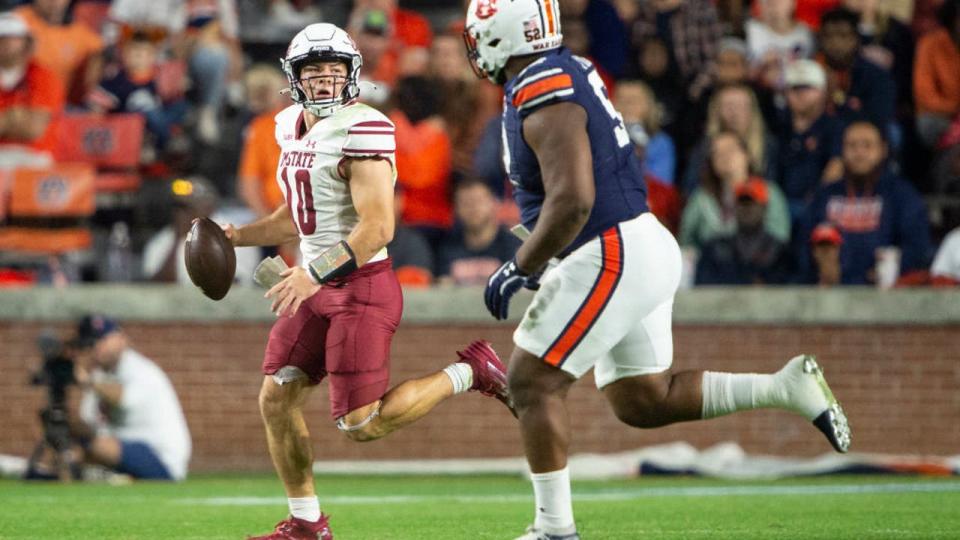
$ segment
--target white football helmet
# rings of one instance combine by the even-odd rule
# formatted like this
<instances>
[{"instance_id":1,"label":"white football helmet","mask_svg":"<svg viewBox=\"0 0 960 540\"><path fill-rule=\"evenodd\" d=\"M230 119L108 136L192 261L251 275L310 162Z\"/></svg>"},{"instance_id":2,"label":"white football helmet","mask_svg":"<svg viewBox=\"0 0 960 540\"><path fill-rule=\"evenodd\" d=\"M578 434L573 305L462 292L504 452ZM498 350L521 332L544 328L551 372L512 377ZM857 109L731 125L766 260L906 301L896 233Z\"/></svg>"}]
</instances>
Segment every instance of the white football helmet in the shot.
<instances>
[{"instance_id":1,"label":"white football helmet","mask_svg":"<svg viewBox=\"0 0 960 540\"><path fill-rule=\"evenodd\" d=\"M333 24L325 23L316 23L306 27L293 38L287 50L285 58L281 59L282 68L289 81L291 98L319 117L329 116L359 96L358 78L363 59L353 39L343 30ZM307 61L340 61L346 63L348 74L339 96L323 99L311 99L299 78L301 68Z\"/></svg>"},{"instance_id":2,"label":"white football helmet","mask_svg":"<svg viewBox=\"0 0 960 540\"><path fill-rule=\"evenodd\" d=\"M464 38L471 64L478 76L485 77L498 84L506 83L503 69L509 58L542 52L560 47L562 43L560 21L559 0L471 0L467 14Z\"/></svg>"}]
</instances>

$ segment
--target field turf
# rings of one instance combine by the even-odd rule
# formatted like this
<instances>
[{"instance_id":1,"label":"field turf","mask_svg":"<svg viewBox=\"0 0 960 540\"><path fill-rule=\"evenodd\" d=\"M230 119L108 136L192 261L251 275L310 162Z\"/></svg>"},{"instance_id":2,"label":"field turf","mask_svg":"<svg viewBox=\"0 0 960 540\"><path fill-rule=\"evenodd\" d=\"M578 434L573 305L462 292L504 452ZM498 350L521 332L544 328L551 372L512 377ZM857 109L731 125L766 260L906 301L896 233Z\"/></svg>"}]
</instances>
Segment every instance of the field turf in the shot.
<instances>
[{"instance_id":1,"label":"field turf","mask_svg":"<svg viewBox=\"0 0 960 540\"><path fill-rule=\"evenodd\" d=\"M871 476L816 478L758 482L740 482L679 478L654 478L601 482L575 482L575 509L583 539L890 539L905 538L923 540L960 538L960 480ZM0 479L0 539L242 539L248 534L265 532L287 513L279 482L270 476L196 476L182 484L137 483L121 486L102 484L43 485ZM520 534L532 517L532 491L525 479L496 476L450 477L350 477L317 477L323 510L332 516L331 526L337 540L402 540L511 539Z\"/></svg>"}]
</instances>

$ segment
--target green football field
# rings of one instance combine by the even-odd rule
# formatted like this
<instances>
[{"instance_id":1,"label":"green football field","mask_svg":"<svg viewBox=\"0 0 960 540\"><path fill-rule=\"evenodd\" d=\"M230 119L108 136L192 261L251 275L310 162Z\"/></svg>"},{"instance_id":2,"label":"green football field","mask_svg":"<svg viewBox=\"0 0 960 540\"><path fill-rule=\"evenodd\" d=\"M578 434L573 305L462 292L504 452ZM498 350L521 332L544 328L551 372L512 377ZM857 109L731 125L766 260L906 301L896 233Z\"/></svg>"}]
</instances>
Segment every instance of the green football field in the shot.
<instances>
[{"instance_id":1,"label":"green football field","mask_svg":"<svg viewBox=\"0 0 960 540\"><path fill-rule=\"evenodd\" d=\"M648 478L622 481L576 482L574 486L575 510L584 539L815 539L960 538L960 480L871 476L850 476L758 482L737 482L680 478ZM268 476L220 476L199 476L181 484L138 483L122 486L102 484L42 485L0 480L0 539L190 539L211 538L240 539L249 534L264 532L287 513L278 481ZM533 513L530 484L519 478L495 476L453 477L336 477L317 477L323 511L331 515L331 525L336 539L511 539L523 532Z\"/></svg>"}]
</instances>

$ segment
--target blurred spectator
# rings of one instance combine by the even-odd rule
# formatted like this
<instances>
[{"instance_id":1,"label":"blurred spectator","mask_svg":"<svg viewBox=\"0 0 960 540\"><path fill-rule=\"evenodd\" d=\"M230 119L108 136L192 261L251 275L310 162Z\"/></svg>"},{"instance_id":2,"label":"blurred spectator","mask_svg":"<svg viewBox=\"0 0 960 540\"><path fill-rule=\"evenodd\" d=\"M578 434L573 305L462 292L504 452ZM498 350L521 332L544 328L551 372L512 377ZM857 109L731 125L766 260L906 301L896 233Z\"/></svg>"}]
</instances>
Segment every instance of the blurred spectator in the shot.
<instances>
[{"instance_id":1,"label":"blurred spectator","mask_svg":"<svg viewBox=\"0 0 960 540\"><path fill-rule=\"evenodd\" d=\"M720 40L717 53L717 65L713 87L720 87L733 84L747 83L751 80L750 65L750 56L746 42L741 39L733 37L726 37Z\"/></svg>"},{"instance_id":2,"label":"blurred spectator","mask_svg":"<svg viewBox=\"0 0 960 540\"><path fill-rule=\"evenodd\" d=\"M387 247L396 275L402 286L409 287L425 287L430 285L433 279L434 257L429 245L424 237L415 229L403 225L400 219L405 203L405 193L399 185L395 191L394 202L395 216L397 221L394 231L393 238Z\"/></svg>"},{"instance_id":3,"label":"blurred spectator","mask_svg":"<svg viewBox=\"0 0 960 540\"><path fill-rule=\"evenodd\" d=\"M237 222L216 214L218 197L211 183L200 177L193 177L188 179L177 179L172 181L170 185L173 212L172 223L159 231L150 238L144 248L142 264L142 274L146 280L158 282L173 282L183 285L192 285L184 260L184 242L194 220L201 217L208 217L219 223ZM236 248L236 280L246 284L251 283L254 270L260 259L258 248Z\"/></svg>"},{"instance_id":4,"label":"blurred spectator","mask_svg":"<svg viewBox=\"0 0 960 540\"><path fill-rule=\"evenodd\" d=\"M281 92L288 88L288 81L282 71L274 64L257 63L251 66L245 71L243 78L245 100L243 106L243 112L247 117L248 122L259 116L281 110L292 103L290 99Z\"/></svg>"},{"instance_id":5,"label":"blurred spectator","mask_svg":"<svg viewBox=\"0 0 960 540\"><path fill-rule=\"evenodd\" d=\"M498 203L484 182L468 178L456 186L454 197L457 225L444 239L438 252L437 274L441 283L461 285L482 285L499 266L513 257L521 242L497 221Z\"/></svg>"},{"instance_id":6,"label":"blurred spectator","mask_svg":"<svg viewBox=\"0 0 960 540\"><path fill-rule=\"evenodd\" d=\"M649 88L642 81L624 81L619 84L615 101L617 107L622 113L630 140L634 147L635 153L644 169L644 178L647 188L647 201L650 211L675 235L679 226L680 210L680 196L672 182L660 178L648 165L651 159L659 163L658 168L663 168L663 155L664 149L662 143L654 146L653 142L659 135L668 138L670 159L675 159L672 142L666 134L658 129L659 113L656 108L653 95ZM662 156L650 158L651 147L653 152L660 152ZM657 135L650 137L647 126L654 130ZM673 170L671 165L669 173Z\"/></svg>"},{"instance_id":7,"label":"blurred spectator","mask_svg":"<svg viewBox=\"0 0 960 540\"><path fill-rule=\"evenodd\" d=\"M937 28L939 24L938 15L939 8L943 5L944 0L913 0L912 5L913 11L912 15L909 19L909 24L914 36L918 39Z\"/></svg>"},{"instance_id":8,"label":"blurred spectator","mask_svg":"<svg viewBox=\"0 0 960 540\"><path fill-rule=\"evenodd\" d=\"M585 22L580 18L564 16L561 19L561 25L563 33L563 45L570 50L572 54L586 58L593 63L605 86L611 94L614 91L616 80L612 74L608 71L591 56L591 35Z\"/></svg>"},{"instance_id":9,"label":"blurred spectator","mask_svg":"<svg viewBox=\"0 0 960 540\"><path fill-rule=\"evenodd\" d=\"M614 7L621 21L629 26L637 17L639 10L639 3L634 0L612 0L611 3Z\"/></svg>"},{"instance_id":10,"label":"blurred spectator","mask_svg":"<svg viewBox=\"0 0 960 540\"><path fill-rule=\"evenodd\" d=\"M186 59L197 105L196 134L200 141L209 144L217 143L220 133L220 116L225 100L228 81L232 78L239 78L242 66L242 54L239 47L238 34L238 21L235 0L153 0L146 2L139 0L112 0L109 17L130 33L135 29L165 37L177 57Z\"/></svg>"},{"instance_id":11,"label":"blurred spectator","mask_svg":"<svg viewBox=\"0 0 960 540\"><path fill-rule=\"evenodd\" d=\"M805 24L815 32L820 29L823 14L835 8L839 5L839 0L797 0L795 17L801 22Z\"/></svg>"},{"instance_id":12,"label":"blurred spectator","mask_svg":"<svg viewBox=\"0 0 960 540\"><path fill-rule=\"evenodd\" d=\"M497 198L503 201L506 197L507 177L502 156L502 117L498 115L489 120L483 128L475 151L472 157L472 169L474 176L483 179Z\"/></svg>"},{"instance_id":13,"label":"blurred spectator","mask_svg":"<svg viewBox=\"0 0 960 540\"><path fill-rule=\"evenodd\" d=\"M734 213L736 187L750 180L765 181L753 174L746 142L736 133L731 131L721 131L711 138L709 144L709 157L704 167L702 184L692 194L681 217L679 240L682 245L700 247L719 236L732 234L736 229ZM764 229L778 241L787 242L790 236L790 219L786 199L774 183L766 182L767 200Z\"/></svg>"},{"instance_id":14,"label":"blurred spectator","mask_svg":"<svg viewBox=\"0 0 960 540\"><path fill-rule=\"evenodd\" d=\"M946 236L940 246L932 263L930 271L934 284L943 285L960 285L960 228L955 229Z\"/></svg>"},{"instance_id":15,"label":"blurred spectator","mask_svg":"<svg viewBox=\"0 0 960 540\"><path fill-rule=\"evenodd\" d=\"M940 26L920 39L917 49L915 70L913 79L917 111L917 129L923 143L929 147L935 146L952 121L960 118L960 8L960 0L947 0L938 11Z\"/></svg>"},{"instance_id":16,"label":"blurred spectator","mask_svg":"<svg viewBox=\"0 0 960 540\"><path fill-rule=\"evenodd\" d=\"M808 240L811 247L813 262L815 266L815 283L823 288L840 284L841 275L840 258L840 251L843 240L839 231L831 223L823 223L814 228Z\"/></svg>"},{"instance_id":17,"label":"blurred spectator","mask_svg":"<svg viewBox=\"0 0 960 540\"><path fill-rule=\"evenodd\" d=\"M114 320L98 315L89 315L79 321L75 342L81 351L74 365L74 376L83 393L78 414L85 425L80 434L84 460L139 479L166 480L182 480L186 478L191 451L190 433L173 385L159 366L132 348L128 337Z\"/></svg>"},{"instance_id":18,"label":"blurred spectator","mask_svg":"<svg viewBox=\"0 0 960 540\"><path fill-rule=\"evenodd\" d=\"M736 230L733 234L721 236L703 245L697 264L696 285L722 285L785 284L791 273L791 262L786 244L770 235L764 228L766 209L769 199L769 193L766 183L758 179L752 179L737 186L734 190L736 200L734 209Z\"/></svg>"},{"instance_id":19,"label":"blurred spectator","mask_svg":"<svg viewBox=\"0 0 960 540\"><path fill-rule=\"evenodd\" d=\"M357 29L352 33L363 58L363 67L361 71L361 79L374 83L378 88L375 96L364 95L364 102L376 106L383 106L389 97L390 90L396 84L398 65L398 51L391 46L389 22L386 12L378 10L370 10L363 14Z\"/></svg>"},{"instance_id":20,"label":"blurred spectator","mask_svg":"<svg viewBox=\"0 0 960 540\"><path fill-rule=\"evenodd\" d=\"M613 95L613 103L622 116L628 132L635 145L644 147L643 162L644 170L668 185L673 185L676 171L676 151L672 138L660 128L663 114L662 107L656 100L652 90L644 82L635 80L626 80L619 83Z\"/></svg>"},{"instance_id":21,"label":"blurred spectator","mask_svg":"<svg viewBox=\"0 0 960 540\"><path fill-rule=\"evenodd\" d=\"M435 38L430 50L429 75L439 87L441 112L451 141L453 153L453 168L460 175L472 174L473 168L473 157L479 143L484 128L491 118L499 115L502 98L498 89L486 81L479 80L473 73L463 51L462 37L444 34ZM502 193L502 186L490 186L498 193ZM503 184L503 176L498 183Z\"/></svg>"},{"instance_id":22,"label":"blurred spectator","mask_svg":"<svg viewBox=\"0 0 960 540\"><path fill-rule=\"evenodd\" d=\"M99 35L80 22L70 21L68 15L69 0L34 0L31 5L19 7L16 11L23 18L30 28L35 41L35 59L55 73L64 85L69 101L75 104L81 104L87 95L100 81L102 74L104 45Z\"/></svg>"},{"instance_id":23,"label":"blurred spectator","mask_svg":"<svg viewBox=\"0 0 960 540\"><path fill-rule=\"evenodd\" d=\"M887 147L878 128L870 122L860 121L850 125L844 132L843 145L844 176L843 181L821 187L810 206L805 237L811 237L814 225L827 222L835 226L842 235L843 243L839 255L842 284L867 284L876 282L875 268L878 248L896 246L901 250L900 273L926 268L932 251L927 213L924 203L911 185L891 172L886 165ZM808 267L806 281L815 282L814 270ZM809 265L812 261L805 255L800 262Z\"/></svg>"},{"instance_id":24,"label":"blurred spectator","mask_svg":"<svg viewBox=\"0 0 960 540\"><path fill-rule=\"evenodd\" d=\"M52 164L52 152L56 143L55 127L57 118L63 111L65 98L62 84L54 73L31 59L32 40L28 27L20 16L9 12L0 14L0 169L11 169L19 167L44 167Z\"/></svg>"},{"instance_id":25,"label":"blurred spectator","mask_svg":"<svg viewBox=\"0 0 960 540\"><path fill-rule=\"evenodd\" d=\"M952 194L960 193L960 119L952 124L950 131L945 136L950 144L936 154L931 170L931 175L935 192L939 194L947 193Z\"/></svg>"},{"instance_id":26,"label":"blurred spectator","mask_svg":"<svg viewBox=\"0 0 960 540\"><path fill-rule=\"evenodd\" d=\"M647 189L647 203L650 210L658 219L672 234L676 235L679 229L681 210L681 203L680 196L675 187L664 182L652 174L646 173L644 177ZM642 154L644 148L635 144L636 153Z\"/></svg>"},{"instance_id":27,"label":"blurred spectator","mask_svg":"<svg viewBox=\"0 0 960 540\"><path fill-rule=\"evenodd\" d=\"M715 7L709 0L652 0L640 4L638 16L633 28L632 37L633 43L638 46L645 42L648 38L657 37L663 41L670 56L671 63L677 67L687 92L684 94L696 100L709 83L715 67L715 56L722 31Z\"/></svg>"},{"instance_id":28,"label":"blurred spectator","mask_svg":"<svg viewBox=\"0 0 960 540\"><path fill-rule=\"evenodd\" d=\"M665 42L656 36L652 36L642 41L639 46L638 57L638 77L649 85L655 95L657 102L662 104L663 108L662 126L668 131L675 134L680 126L678 120L686 115L680 113L686 108L687 101L682 80L677 69L672 63Z\"/></svg>"},{"instance_id":29,"label":"blurred spectator","mask_svg":"<svg viewBox=\"0 0 960 540\"><path fill-rule=\"evenodd\" d=\"M746 35L752 67L758 78L769 88L780 88L782 73L786 65L795 60L809 58L813 55L816 46L812 32L805 24L795 19L796 0L761 0L761 10L759 19L751 19L746 24Z\"/></svg>"},{"instance_id":30,"label":"blurred spectator","mask_svg":"<svg viewBox=\"0 0 960 540\"><path fill-rule=\"evenodd\" d=\"M247 106L251 114L258 113L244 129L244 139L237 178L238 182L237 190L242 200L254 213L258 218L266 216L285 202L276 178L278 164L281 152L275 136L276 123L274 118L283 108L291 103L287 97L278 92L287 85L286 78L275 68L261 64L248 70L246 77L248 99Z\"/></svg>"},{"instance_id":31,"label":"blurred spectator","mask_svg":"<svg viewBox=\"0 0 960 540\"><path fill-rule=\"evenodd\" d=\"M742 38L745 36L745 25L747 18L750 0L716 0L715 4L722 30L724 35Z\"/></svg>"},{"instance_id":32,"label":"blurred spectator","mask_svg":"<svg viewBox=\"0 0 960 540\"><path fill-rule=\"evenodd\" d=\"M896 93L893 80L888 72L860 56L859 18L855 13L843 8L838 8L824 14L819 37L824 66L827 74L827 83L831 113L840 118L841 125L845 127L855 121L866 120L874 123L883 130L886 138L893 121Z\"/></svg>"},{"instance_id":33,"label":"blurred spectator","mask_svg":"<svg viewBox=\"0 0 960 540\"><path fill-rule=\"evenodd\" d=\"M306 21L324 21L323 13L318 3L311 0L267 0L263 2L240 2L239 7L244 10L244 16L241 21L242 33L245 41L273 42L286 44L291 36L303 28Z\"/></svg>"},{"instance_id":34,"label":"blurred spectator","mask_svg":"<svg viewBox=\"0 0 960 540\"><path fill-rule=\"evenodd\" d=\"M720 40L716 63L716 68L709 85L702 93L692 109L685 110L681 117L683 124L683 131L676 139L687 141L687 151L691 145L700 142L704 135L704 125L708 123L710 105L717 92L726 87L733 86L746 86L752 91L765 123L771 125L775 116L774 92L762 85L755 83L751 75L748 46L741 38L727 37Z\"/></svg>"},{"instance_id":35,"label":"blurred spectator","mask_svg":"<svg viewBox=\"0 0 960 540\"><path fill-rule=\"evenodd\" d=\"M681 201L680 196L675 186L667 183L651 173L645 171L644 178L647 189L647 203L650 210L667 229L676 236L678 231L681 212ZM646 149L644 144L648 138L643 134L642 126L635 125L630 134L631 141L634 145L635 152L642 164Z\"/></svg>"},{"instance_id":36,"label":"blurred spectator","mask_svg":"<svg viewBox=\"0 0 960 540\"><path fill-rule=\"evenodd\" d=\"M438 88L424 77L408 77L398 82L392 99L395 107L389 116L396 129L398 182L403 186L407 197L402 219L403 223L421 229L433 246L453 223L450 195L450 186L452 167L452 151L450 139L445 129L443 120L440 116Z\"/></svg>"},{"instance_id":37,"label":"blurred spectator","mask_svg":"<svg viewBox=\"0 0 960 540\"><path fill-rule=\"evenodd\" d=\"M399 8L397 0L354 0L354 8L349 26L354 29L358 17L370 10L379 10L387 14L390 22L391 38L400 45L406 47L417 47L428 48L433 40L433 34L428 20L417 12L405 9Z\"/></svg>"},{"instance_id":38,"label":"blurred spectator","mask_svg":"<svg viewBox=\"0 0 960 540\"><path fill-rule=\"evenodd\" d=\"M826 76L821 66L812 60L798 60L787 66L785 75L787 110L779 131L779 151L776 177L788 200L794 222L799 218L821 183L839 180L843 171L841 152L841 133L836 120L826 114Z\"/></svg>"},{"instance_id":39,"label":"blurred spectator","mask_svg":"<svg viewBox=\"0 0 960 540\"><path fill-rule=\"evenodd\" d=\"M399 8L396 0L355 0L353 10L349 18L347 29L354 36L364 25L370 11L378 11L386 14L390 43L390 53L396 56L397 76L421 75L426 72L428 57L427 51L433 40L433 34L427 19L414 11Z\"/></svg>"},{"instance_id":40,"label":"blurred spectator","mask_svg":"<svg viewBox=\"0 0 960 540\"><path fill-rule=\"evenodd\" d=\"M858 28L861 39L861 52L862 56L890 73L896 88L896 102L898 109L909 113L913 106L913 88L914 38L909 28L889 13L889 6L882 8L879 0L842 0L842 6L859 15L860 22Z\"/></svg>"},{"instance_id":41,"label":"blurred spectator","mask_svg":"<svg viewBox=\"0 0 960 540\"><path fill-rule=\"evenodd\" d=\"M99 84L87 97L87 107L94 111L104 113L139 113L145 118L147 131L153 136L157 149L164 149L171 135L171 130L182 123L187 111L186 101L182 99L164 104L159 96L156 83L157 47L146 33L136 32L120 44L121 56L121 65L114 75L104 78Z\"/></svg>"},{"instance_id":42,"label":"blurred spectator","mask_svg":"<svg viewBox=\"0 0 960 540\"><path fill-rule=\"evenodd\" d=\"M589 48L588 55L598 67L614 78L620 78L625 74L629 41L627 29L613 5L606 0L560 0L561 13L564 18L570 17L582 20L589 34ZM565 39L567 35L567 26L561 25Z\"/></svg>"},{"instance_id":43,"label":"blurred spectator","mask_svg":"<svg viewBox=\"0 0 960 540\"><path fill-rule=\"evenodd\" d=\"M681 186L681 192L690 193L698 184L707 161L710 139L721 131L731 131L737 134L748 146L750 170L757 171L767 179L775 181L777 154L776 138L769 134L754 91L749 86L742 84L736 84L719 88L712 96L707 111L706 131L695 148L691 151Z\"/></svg>"}]
</instances>

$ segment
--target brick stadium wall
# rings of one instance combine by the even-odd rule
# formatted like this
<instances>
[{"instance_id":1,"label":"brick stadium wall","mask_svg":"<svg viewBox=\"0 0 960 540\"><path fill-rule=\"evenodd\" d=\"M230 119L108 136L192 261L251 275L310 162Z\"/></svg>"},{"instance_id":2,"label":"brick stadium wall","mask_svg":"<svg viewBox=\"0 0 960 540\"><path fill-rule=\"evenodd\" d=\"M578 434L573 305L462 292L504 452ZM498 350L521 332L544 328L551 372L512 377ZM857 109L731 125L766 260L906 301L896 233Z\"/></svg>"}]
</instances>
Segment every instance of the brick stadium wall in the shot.
<instances>
[{"instance_id":1,"label":"brick stadium wall","mask_svg":"<svg viewBox=\"0 0 960 540\"><path fill-rule=\"evenodd\" d=\"M960 447L960 360L957 350L960 325L908 327L886 326L857 327L742 325L734 326L679 326L675 333L675 367L739 371L773 371L797 351L819 353L835 391L843 402L854 428L854 450L868 452L951 455ZM265 470L270 468L256 403L260 379L258 369L269 326L261 323L202 324L126 324L135 347L156 361L170 376L183 404L195 444L191 470ZM519 434L509 414L497 402L474 395L461 396L442 404L429 417L381 441L363 444L349 442L331 426L325 385L321 385L309 404L308 417L318 459L489 457L520 455ZM735 440L751 452L785 455L816 455L830 450L824 439L803 420L782 412L757 411L701 423L690 423L657 430L638 431L617 423L589 377L576 385L569 398L574 432L573 452L610 452L683 439L701 448L722 441ZM33 341L42 328L41 324L1 322L0 327L0 405L0 453L26 455L40 434L35 415L44 398L42 390L24 385L30 368L37 361ZM450 326L406 324L394 339L393 382L440 368L453 358L453 351L475 338L489 338L500 351L510 350L510 328L501 326Z\"/></svg>"}]
</instances>

